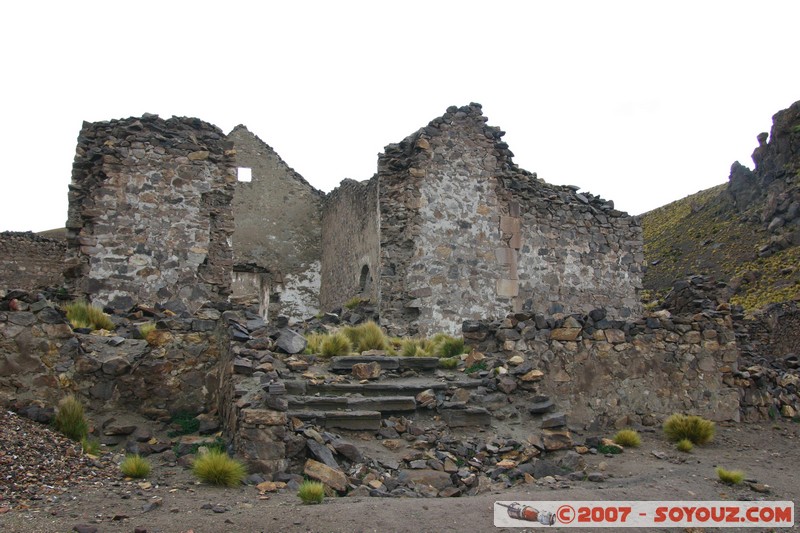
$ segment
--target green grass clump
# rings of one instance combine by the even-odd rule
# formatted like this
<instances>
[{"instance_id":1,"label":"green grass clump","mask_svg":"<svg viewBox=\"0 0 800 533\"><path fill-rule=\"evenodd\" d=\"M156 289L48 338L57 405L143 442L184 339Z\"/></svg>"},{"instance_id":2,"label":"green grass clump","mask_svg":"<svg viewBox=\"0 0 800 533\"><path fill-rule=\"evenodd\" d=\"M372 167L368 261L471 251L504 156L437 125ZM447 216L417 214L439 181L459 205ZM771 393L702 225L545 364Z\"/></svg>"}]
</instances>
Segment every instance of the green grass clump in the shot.
<instances>
[{"instance_id":1,"label":"green grass clump","mask_svg":"<svg viewBox=\"0 0 800 533\"><path fill-rule=\"evenodd\" d=\"M625 447L638 447L641 443L641 438L639 434L635 430L627 429L622 429L614 436L613 440L615 443Z\"/></svg>"},{"instance_id":2,"label":"green grass clump","mask_svg":"<svg viewBox=\"0 0 800 533\"><path fill-rule=\"evenodd\" d=\"M101 449L99 440L95 439L91 439L87 437L85 437L80 440L83 452L87 454L96 456L100 454Z\"/></svg>"},{"instance_id":3,"label":"green grass clump","mask_svg":"<svg viewBox=\"0 0 800 533\"><path fill-rule=\"evenodd\" d=\"M463 338L455 338L449 335L445 335L436 342L436 347L435 352L438 357L448 358L455 357L465 353L465 344Z\"/></svg>"},{"instance_id":4,"label":"green grass clump","mask_svg":"<svg viewBox=\"0 0 800 533\"><path fill-rule=\"evenodd\" d=\"M676 449L682 452L687 453L691 452L694 446L691 440L685 438L680 440L676 444Z\"/></svg>"},{"instance_id":5,"label":"green grass clump","mask_svg":"<svg viewBox=\"0 0 800 533\"><path fill-rule=\"evenodd\" d=\"M350 354L352 350L352 343L344 333L337 333L327 336L322 340L319 351L320 354L326 357L339 356L345 356Z\"/></svg>"},{"instance_id":6,"label":"green grass clump","mask_svg":"<svg viewBox=\"0 0 800 533\"><path fill-rule=\"evenodd\" d=\"M107 315L100 309L91 305L84 301L75 301L65 306L66 315L73 328L86 328L94 330L102 329L109 330L114 330L115 326L108 315Z\"/></svg>"},{"instance_id":7,"label":"green grass clump","mask_svg":"<svg viewBox=\"0 0 800 533\"><path fill-rule=\"evenodd\" d=\"M321 346L323 342L328 335L326 334L316 332L312 332L305 336L307 343L304 353L309 355L321 353Z\"/></svg>"},{"instance_id":8,"label":"green grass clump","mask_svg":"<svg viewBox=\"0 0 800 533\"><path fill-rule=\"evenodd\" d=\"M174 414L170 422L172 430L168 432L168 437L174 437L191 434L197 432L199 429L200 421L192 413L186 412L179 412Z\"/></svg>"},{"instance_id":9,"label":"green grass clump","mask_svg":"<svg viewBox=\"0 0 800 533\"><path fill-rule=\"evenodd\" d=\"M455 369L457 366L460 360L458 357L452 357L450 358L440 358L438 364L439 368L446 369Z\"/></svg>"},{"instance_id":10,"label":"green grass clump","mask_svg":"<svg viewBox=\"0 0 800 533\"><path fill-rule=\"evenodd\" d=\"M690 440L693 444L700 445L708 443L713 439L715 432L715 423L698 416L692 415L673 414L664 422L663 429L668 439L675 442L685 439Z\"/></svg>"},{"instance_id":11,"label":"green grass clump","mask_svg":"<svg viewBox=\"0 0 800 533\"><path fill-rule=\"evenodd\" d=\"M720 480L721 481L727 484L740 484L744 479L744 472L740 470L727 470L721 467L717 467L716 472Z\"/></svg>"},{"instance_id":12,"label":"green grass clump","mask_svg":"<svg viewBox=\"0 0 800 533\"><path fill-rule=\"evenodd\" d=\"M153 322L148 322L138 326L138 330L139 336L143 339L147 340L148 336L151 332L156 330L156 326Z\"/></svg>"},{"instance_id":13,"label":"green grass clump","mask_svg":"<svg viewBox=\"0 0 800 533\"><path fill-rule=\"evenodd\" d=\"M363 302L366 301L360 297L357 296L350 299L346 302L345 301L344 307L351 310L355 308Z\"/></svg>"},{"instance_id":14,"label":"green grass clump","mask_svg":"<svg viewBox=\"0 0 800 533\"><path fill-rule=\"evenodd\" d=\"M325 494L325 486L320 482L306 480L298 487L298 496L304 504L318 504L323 502Z\"/></svg>"},{"instance_id":15,"label":"green grass clump","mask_svg":"<svg viewBox=\"0 0 800 533\"><path fill-rule=\"evenodd\" d=\"M354 344L359 352L370 350L386 350L389 344L388 339L378 324L373 321L368 321L354 328L357 330L358 343Z\"/></svg>"},{"instance_id":16,"label":"green grass clump","mask_svg":"<svg viewBox=\"0 0 800 533\"><path fill-rule=\"evenodd\" d=\"M62 399L58 405L54 421L56 429L69 438L79 442L88 435L88 422L85 416L83 406L75 396L70 394Z\"/></svg>"},{"instance_id":17,"label":"green grass clump","mask_svg":"<svg viewBox=\"0 0 800 533\"><path fill-rule=\"evenodd\" d=\"M120 469L123 475L130 478L139 479L145 478L150 474L151 466L148 460L137 454L135 455L127 455L120 465Z\"/></svg>"},{"instance_id":18,"label":"green grass clump","mask_svg":"<svg viewBox=\"0 0 800 533\"><path fill-rule=\"evenodd\" d=\"M224 452L217 450L210 450L209 452L196 458L192 467L193 474L202 481L214 485L231 487L238 486L242 481L247 473L245 466L239 461L230 457Z\"/></svg>"},{"instance_id":19,"label":"green grass clump","mask_svg":"<svg viewBox=\"0 0 800 533\"><path fill-rule=\"evenodd\" d=\"M482 360L474 364L465 370L465 373L469 374L487 369L487 365L485 361Z\"/></svg>"},{"instance_id":20,"label":"green grass clump","mask_svg":"<svg viewBox=\"0 0 800 533\"><path fill-rule=\"evenodd\" d=\"M402 344L400 350L400 355L404 357L412 357L416 356L419 348L417 342L413 339L405 339Z\"/></svg>"}]
</instances>

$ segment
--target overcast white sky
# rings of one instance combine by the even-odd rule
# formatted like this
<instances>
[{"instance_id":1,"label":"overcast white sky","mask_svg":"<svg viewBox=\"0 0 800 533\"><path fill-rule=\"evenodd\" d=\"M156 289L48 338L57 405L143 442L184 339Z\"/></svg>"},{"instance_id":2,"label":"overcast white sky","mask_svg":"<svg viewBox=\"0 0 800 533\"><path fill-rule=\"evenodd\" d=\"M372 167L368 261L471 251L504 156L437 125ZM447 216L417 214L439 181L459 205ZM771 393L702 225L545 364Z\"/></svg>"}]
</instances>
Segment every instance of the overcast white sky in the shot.
<instances>
[{"instance_id":1,"label":"overcast white sky","mask_svg":"<svg viewBox=\"0 0 800 533\"><path fill-rule=\"evenodd\" d=\"M82 123L150 114L200 117L227 131L242 122L315 186L328 192L344 178L367 179L375 172L378 153L442 114L448 106L480 102L490 124L503 128L517 164L551 183L572 184L616 202L617 207L635 215L727 180L734 159L750 167L757 134L770 128L772 115L800 98L800 69L798 65L800 1L605 1L338 1L300 2L178 1L94 2L75 0L54 2L21 1L4 4L0 28L0 48L2 52L0 230L39 231L64 226L74 147Z\"/></svg>"}]
</instances>

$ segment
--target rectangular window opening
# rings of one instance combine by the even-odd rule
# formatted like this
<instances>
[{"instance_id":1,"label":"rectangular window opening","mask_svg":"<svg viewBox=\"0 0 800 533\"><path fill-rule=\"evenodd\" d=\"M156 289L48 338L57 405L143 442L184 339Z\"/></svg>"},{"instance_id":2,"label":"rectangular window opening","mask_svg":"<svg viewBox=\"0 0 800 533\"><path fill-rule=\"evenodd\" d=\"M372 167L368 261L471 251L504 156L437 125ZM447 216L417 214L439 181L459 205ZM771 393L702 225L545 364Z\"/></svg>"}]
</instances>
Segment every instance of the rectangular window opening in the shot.
<instances>
[{"instance_id":1,"label":"rectangular window opening","mask_svg":"<svg viewBox=\"0 0 800 533\"><path fill-rule=\"evenodd\" d=\"M239 182L252 182L252 172L251 168L243 167L237 167L237 178Z\"/></svg>"}]
</instances>

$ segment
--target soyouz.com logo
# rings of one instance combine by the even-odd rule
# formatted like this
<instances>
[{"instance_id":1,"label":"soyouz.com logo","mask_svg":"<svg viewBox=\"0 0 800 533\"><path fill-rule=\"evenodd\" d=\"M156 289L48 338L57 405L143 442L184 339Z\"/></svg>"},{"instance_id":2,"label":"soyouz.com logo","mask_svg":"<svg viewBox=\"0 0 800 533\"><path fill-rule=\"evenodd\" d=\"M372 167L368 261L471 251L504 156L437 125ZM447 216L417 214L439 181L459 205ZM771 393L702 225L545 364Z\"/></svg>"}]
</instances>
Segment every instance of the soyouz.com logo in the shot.
<instances>
[{"instance_id":1,"label":"soyouz.com logo","mask_svg":"<svg viewBox=\"0 0 800 533\"><path fill-rule=\"evenodd\" d=\"M494 526L501 527L606 527L612 528L631 527L792 527L794 523L794 503L787 501L762 502L740 501L497 501L494 506Z\"/></svg>"}]
</instances>

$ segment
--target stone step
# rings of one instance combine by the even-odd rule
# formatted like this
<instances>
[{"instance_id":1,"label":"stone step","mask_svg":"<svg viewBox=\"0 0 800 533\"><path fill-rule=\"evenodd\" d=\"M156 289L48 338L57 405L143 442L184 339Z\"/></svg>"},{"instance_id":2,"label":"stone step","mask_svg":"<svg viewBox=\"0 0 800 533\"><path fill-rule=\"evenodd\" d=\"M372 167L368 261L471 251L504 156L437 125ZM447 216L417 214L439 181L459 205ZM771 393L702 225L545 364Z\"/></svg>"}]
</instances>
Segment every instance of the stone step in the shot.
<instances>
[{"instance_id":1,"label":"stone step","mask_svg":"<svg viewBox=\"0 0 800 533\"><path fill-rule=\"evenodd\" d=\"M317 394L324 395L335 395L358 394L365 396L415 396L424 390L431 389L435 391L444 391L448 389L450 385L444 382L400 383L394 383L383 381L363 384L357 383L334 383L314 385L309 383L306 388L306 394L311 395ZM475 386L480 385L479 381Z\"/></svg>"},{"instance_id":2,"label":"stone step","mask_svg":"<svg viewBox=\"0 0 800 533\"><path fill-rule=\"evenodd\" d=\"M317 410L344 410L348 409L358 411L378 411L382 413L391 413L412 412L416 410L416 402L414 396L386 396L364 397L326 396L301 396L289 398L289 409L298 410L304 409Z\"/></svg>"},{"instance_id":3,"label":"stone step","mask_svg":"<svg viewBox=\"0 0 800 533\"><path fill-rule=\"evenodd\" d=\"M297 418L304 421L312 421L316 424L324 427L327 429L341 429L361 431L376 431L380 429L382 416L380 411L289 411L287 416Z\"/></svg>"},{"instance_id":4,"label":"stone step","mask_svg":"<svg viewBox=\"0 0 800 533\"><path fill-rule=\"evenodd\" d=\"M435 357L406 357L363 355L361 356L344 356L332 358L330 362L330 369L334 372L351 372L353 365L361 363L370 363L375 362L379 364L382 370L434 370L438 368L439 358Z\"/></svg>"}]
</instances>

